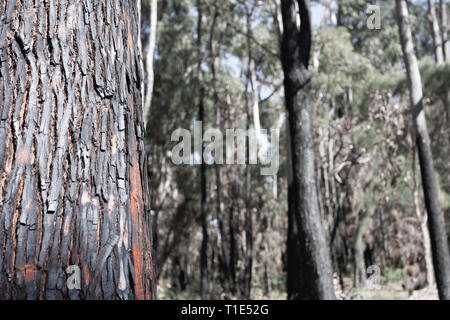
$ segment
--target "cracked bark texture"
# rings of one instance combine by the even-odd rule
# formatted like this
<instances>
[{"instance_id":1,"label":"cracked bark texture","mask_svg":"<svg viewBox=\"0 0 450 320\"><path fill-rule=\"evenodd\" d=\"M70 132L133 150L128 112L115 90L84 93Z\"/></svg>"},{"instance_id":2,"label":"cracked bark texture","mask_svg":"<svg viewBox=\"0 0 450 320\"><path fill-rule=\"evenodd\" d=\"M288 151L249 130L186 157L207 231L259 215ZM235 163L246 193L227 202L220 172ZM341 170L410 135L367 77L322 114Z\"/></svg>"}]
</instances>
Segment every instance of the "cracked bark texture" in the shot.
<instances>
[{"instance_id":1,"label":"cracked bark texture","mask_svg":"<svg viewBox=\"0 0 450 320\"><path fill-rule=\"evenodd\" d=\"M295 266L288 266L288 281L294 281L298 283L288 283L288 294L290 299L335 300L330 252L326 239L325 232L319 207L315 176L314 151L312 132L311 105L311 75L308 68L310 58L312 30L310 16L310 2L306 0L281 0L281 10L284 28L281 51L281 60L285 77L284 82L286 106L288 113L292 162L292 176L289 180L288 199L289 220L292 224L295 218L296 226L289 228L288 251L288 262ZM293 268L297 268L298 275L292 276ZM297 24L298 16L300 17L300 28ZM298 6L297 14L296 2ZM298 237L296 242L294 237Z\"/></svg>"},{"instance_id":2,"label":"cracked bark texture","mask_svg":"<svg viewBox=\"0 0 450 320\"><path fill-rule=\"evenodd\" d=\"M150 211L144 155L140 57L138 46L138 3L132 0L59 0L31 1L2 0L0 6L0 299L150 299L155 297L155 285L153 272L150 228L146 222ZM68 289L66 268L77 265L81 271L81 285L79 289Z\"/></svg>"}]
</instances>

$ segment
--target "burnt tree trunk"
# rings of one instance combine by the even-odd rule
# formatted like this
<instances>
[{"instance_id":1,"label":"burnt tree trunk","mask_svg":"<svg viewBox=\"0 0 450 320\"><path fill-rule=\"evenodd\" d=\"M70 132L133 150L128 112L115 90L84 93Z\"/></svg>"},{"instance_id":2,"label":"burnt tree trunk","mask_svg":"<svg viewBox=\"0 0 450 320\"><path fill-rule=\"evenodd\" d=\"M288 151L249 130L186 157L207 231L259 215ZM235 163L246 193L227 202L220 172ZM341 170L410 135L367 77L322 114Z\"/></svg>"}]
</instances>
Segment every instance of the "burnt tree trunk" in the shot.
<instances>
[{"instance_id":1,"label":"burnt tree trunk","mask_svg":"<svg viewBox=\"0 0 450 320\"><path fill-rule=\"evenodd\" d=\"M236 240L235 233L236 235L235 226L234 207L235 205L233 200L231 206L229 210L229 227L228 238L230 243L229 246L229 260L230 266L229 264L230 280L230 291L233 296L236 295L236 264L238 260L236 244Z\"/></svg>"},{"instance_id":2,"label":"burnt tree trunk","mask_svg":"<svg viewBox=\"0 0 450 320\"><path fill-rule=\"evenodd\" d=\"M294 0L281 0L281 7L284 29L282 45L282 62L285 78L284 82L286 105L289 117L289 124L291 140L293 179L289 188L289 207L294 212L299 240L299 253L300 260L298 280L299 292L291 298L304 299L335 299L333 284L331 259L319 208L315 177L314 150L312 133L310 93L311 89L311 76L308 69L311 47L311 24L309 6L309 0L297 0L298 4L301 26L297 26L297 12Z\"/></svg>"},{"instance_id":3,"label":"burnt tree trunk","mask_svg":"<svg viewBox=\"0 0 450 320\"><path fill-rule=\"evenodd\" d=\"M150 299L155 297L155 286L152 262L150 226L145 223L150 209L148 197L143 138L140 56L138 48L138 8L135 1L75 1L71 0L25 1L8 0L0 2L0 138L0 271L0 299ZM73 278L79 276L80 283Z\"/></svg>"},{"instance_id":4,"label":"burnt tree trunk","mask_svg":"<svg viewBox=\"0 0 450 320\"><path fill-rule=\"evenodd\" d=\"M200 290L202 300L207 299L208 287L208 260L207 256L208 236L207 224L206 201L206 165L203 159L203 153L204 149L202 143L200 158L202 159L200 169L200 182L201 202L200 209L202 233L202 240L200 252L200 260L201 286ZM203 79L202 62L203 64L202 43L202 35L203 31L202 24L203 14L201 1L197 0L198 19L197 24L197 58L198 94L199 121L204 122L204 103L205 89ZM202 124L202 130L201 135L203 138L203 130L204 126Z\"/></svg>"},{"instance_id":5,"label":"burnt tree trunk","mask_svg":"<svg viewBox=\"0 0 450 320\"><path fill-rule=\"evenodd\" d=\"M430 236L436 282L440 299L450 299L450 258L446 232L444 216L439 203L437 184L434 169L430 138L428 133L424 109L423 108L423 96L421 79L417 59L415 54L412 35L408 17L407 1L403 0L396 0L396 7L400 36L409 85L411 109L414 127L416 134L416 142L420 164L425 203L428 216L428 227L430 232Z\"/></svg>"},{"instance_id":6,"label":"burnt tree trunk","mask_svg":"<svg viewBox=\"0 0 450 320\"><path fill-rule=\"evenodd\" d=\"M216 214L215 216L217 220L220 238L219 242L220 250L218 255L219 259L221 284L224 291L226 291L227 285L227 279L229 285L231 282L229 268L229 261L226 250L226 236L224 230L223 207L224 209L222 193L222 172L220 164L215 164L216 198ZM210 28L209 43L208 45L210 54L209 59L209 63L212 75L213 98L215 115L215 124L216 128L222 128L222 114L217 83L217 70L219 70L220 64L220 52L217 39L216 41L216 27L220 21L219 20L220 14L219 7L215 4L214 9L213 17Z\"/></svg>"},{"instance_id":7,"label":"burnt tree trunk","mask_svg":"<svg viewBox=\"0 0 450 320\"><path fill-rule=\"evenodd\" d=\"M300 269L301 268L300 243L299 235L297 230L297 226L294 213L294 209L292 205L292 199L293 193L292 186L290 186L288 192L288 225L287 248L287 263L286 267L287 273L287 294L289 300L296 299L301 296L302 288Z\"/></svg>"},{"instance_id":8,"label":"burnt tree trunk","mask_svg":"<svg viewBox=\"0 0 450 320\"><path fill-rule=\"evenodd\" d=\"M248 94L245 95L246 107L246 130L250 130L251 116L251 112L253 112L254 128L257 142L259 146L260 135L259 112L259 100L256 85L256 75L251 42L251 21L254 8L247 4L246 7L246 30L247 34L246 41L248 57L246 88L248 88L248 84L250 83L251 93L251 98L249 99ZM249 300L251 296L252 282L253 258L253 223L252 210L253 212L251 195L252 183L251 168L248 164L245 169L245 226L245 256L243 294L243 298ZM250 163L250 145L249 136L247 136L246 143L246 163ZM250 110L250 102L252 106Z\"/></svg>"}]
</instances>

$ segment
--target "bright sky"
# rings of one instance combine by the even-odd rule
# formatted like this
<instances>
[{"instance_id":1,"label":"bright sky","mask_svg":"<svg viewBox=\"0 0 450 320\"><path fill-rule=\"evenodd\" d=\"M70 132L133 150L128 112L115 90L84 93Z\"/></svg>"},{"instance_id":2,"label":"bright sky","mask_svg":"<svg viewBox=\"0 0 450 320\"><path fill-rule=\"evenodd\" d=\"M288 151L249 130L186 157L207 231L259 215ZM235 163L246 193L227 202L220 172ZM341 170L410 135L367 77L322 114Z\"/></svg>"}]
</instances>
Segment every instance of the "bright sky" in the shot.
<instances>
[{"instance_id":1,"label":"bright sky","mask_svg":"<svg viewBox=\"0 0 450 320\"><path fill-rule=\"evenodd\" d=\"M318 26L320 23L325 10L323 6L319 4L315 3L313 3L311 8L312 18L312 24L316 26ZM234 74L235 76L239 75L240 69L240 61L237 57L229 56L227 57L224 58L226 59L222 62L226 65L226 68L230 68Z\"/></svg>"},{"instance_id":2,"label":"bright sky","mask_svg":"<svg viewBox=\"0 0 450 320\"><path fill-rule=\"evenodd\" d=\"M320 24L322 17L324 13L324 8L322 5L315 3L311 5L312 23L312 24L316 26L317 26Z\"/></svg>"}]
</instances>

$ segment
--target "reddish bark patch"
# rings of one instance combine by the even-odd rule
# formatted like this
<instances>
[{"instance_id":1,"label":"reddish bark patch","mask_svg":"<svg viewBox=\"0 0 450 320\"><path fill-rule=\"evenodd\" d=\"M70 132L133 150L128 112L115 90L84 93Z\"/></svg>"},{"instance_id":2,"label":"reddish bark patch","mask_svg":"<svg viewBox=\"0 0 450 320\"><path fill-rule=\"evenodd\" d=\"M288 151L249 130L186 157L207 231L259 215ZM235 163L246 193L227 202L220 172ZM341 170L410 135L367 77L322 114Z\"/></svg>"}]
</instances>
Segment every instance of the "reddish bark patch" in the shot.
<instances>
[{"instance_id":1,"label":"reddish bark patch","mask_svg":"<svg viewBox=\"0 0 450 320\"><path fill-rule=\"evenodd\" d=\"M143 212L142 197L142 188L140 171L139 166L139 162L137 156L137 144L134 140L131 151L133 155L133 164L130 170L130 185L131 193L130 191L132 230L131 229L132 243L132 251L134 264L135 278L135 293L137 299L142 300L146 298L145 296L143 284L144 274L143 276L144 268L144 264L143 260L144 254L141 240L142 234L142 216ZM130 104L134 106L134 101L130 98Z\"/></svg>"},{"instance_id":2,"label":"reddish bark patch","mask_svg":"<svg viewBox=\"0 0 450 320\"><path fill-rule=\"evenodd\" d=\"M34 266L30 264L27 264L20 267L20 268L23 272L23 276L25 281L33 282L35 280L35 276L36 270L35 266Z\"/></svg>"}]
</instances>

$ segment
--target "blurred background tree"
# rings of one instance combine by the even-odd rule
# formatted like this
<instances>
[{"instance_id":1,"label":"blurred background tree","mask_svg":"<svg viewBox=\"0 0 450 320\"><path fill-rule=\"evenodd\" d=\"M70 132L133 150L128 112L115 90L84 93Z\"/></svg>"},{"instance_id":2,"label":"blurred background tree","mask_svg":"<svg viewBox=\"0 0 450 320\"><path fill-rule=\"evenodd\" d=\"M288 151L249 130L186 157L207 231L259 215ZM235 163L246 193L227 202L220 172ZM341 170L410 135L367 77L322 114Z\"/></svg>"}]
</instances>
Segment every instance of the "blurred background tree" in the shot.
<instances>
[{"instance_id":1,"label":"blurred background tree","mask_svg":"<svg viewBox=\"0 0 450 320\"><path fill-rule=\"evenodd\" d=\"M316 177L320 209L332 258L337 298L406 298L416 290L426 288L422 297L436 297L425 209L413 129L409 111L409 94L395 12L395 1L312 0L313 39L311 60L313 133L315 149ZM206 297L221 299L244 298L286 298L286 250L288 219L288 140L284 102L283 75L280 60L280 43L283 30L279 1L234 0L220 1L204 0L202 9L201 66L205 91L204 102L204 128L211 128L254 128L259 121L261 128L280 128L280 170L276 176L260 176L259 165L215 165L206 167L207 275ZM200 171L193 166L175 166L171 160L171 133L178 128L192 130L194 121L198 119L197 25L198 9L194 0L157 0L156 51L153 56L154 82L150 115L147 120L147 149L152 206L152 223L159 287L159 298L196 298L200 297L201 199ZM449 106L450 66L447 62L436 64L431 24L428 19L428 1L408 1L409 17L424 90L424 109L427 117L439 193L439 202L447 221L450 217L450 151ZM151 0L142 0L142 48L148 61L151 7ZM366 8L369 3L380 5L381 29L368 30ZM380 266L382 287L379 291L367 290L367 268L373 265ZM439 6L436 0L436 17L440 22L448 3ZM263 144L270 145L268 137L262 136Z\"/></svg>"}]
</instances>

